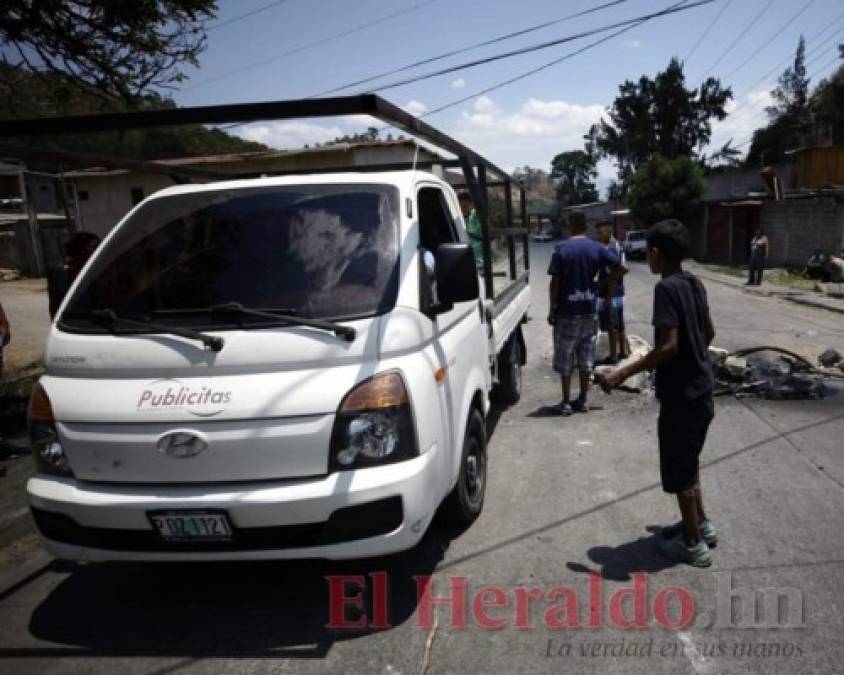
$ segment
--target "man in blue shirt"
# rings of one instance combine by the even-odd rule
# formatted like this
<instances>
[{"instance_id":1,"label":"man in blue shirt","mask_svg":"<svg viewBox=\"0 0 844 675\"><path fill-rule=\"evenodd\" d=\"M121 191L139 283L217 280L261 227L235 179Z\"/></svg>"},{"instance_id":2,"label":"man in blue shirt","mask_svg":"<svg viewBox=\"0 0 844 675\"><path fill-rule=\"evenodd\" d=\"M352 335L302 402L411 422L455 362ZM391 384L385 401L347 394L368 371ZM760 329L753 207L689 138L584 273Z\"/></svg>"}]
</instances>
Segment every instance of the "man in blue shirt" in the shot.
<instances>
[{"instance_id":1,"label":"man in blue shirt","mask_svg":"<svg viewBox=\"0 0 844 675\"><path fill-rule=\"evenodd\" d=\"M575 412L586 412L589 382L594 360L598 323L596 308L597 291L596 276L602 267L610 268L608 283L615 283L628 271L616 254L601 244L586 237L586 221L583 212L572 212L569 217L570 238L556 244L548 272L552 277L549 289L549 324L554 327L554 368L561 376L563 400L551 409L558 414L568 416ZM570 398L571 375L575 367L580 373L580 394L573 403Z\"/></svg>"}]
</instances>

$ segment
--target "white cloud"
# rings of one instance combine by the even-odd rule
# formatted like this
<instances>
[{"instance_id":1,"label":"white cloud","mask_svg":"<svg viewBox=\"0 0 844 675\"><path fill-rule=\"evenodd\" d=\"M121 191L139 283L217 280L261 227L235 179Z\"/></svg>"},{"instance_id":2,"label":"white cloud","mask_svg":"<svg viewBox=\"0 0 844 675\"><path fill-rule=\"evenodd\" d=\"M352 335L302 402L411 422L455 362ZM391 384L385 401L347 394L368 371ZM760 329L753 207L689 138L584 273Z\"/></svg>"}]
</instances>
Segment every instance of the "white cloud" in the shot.
<instances>
[{"instance_id":1,"label":"white cloud","mask_svg":"<svg viewBox=\"0 0 844 675\"><path fill-rule=\"evenodd\" d=\"M473 109L479 113L491 113L498 110L498 106L488 97L484 95L480 95L473 103Z\"/></svg>"},{"instance_id":2,"label":"white cloud","mask_svg":"<svg viewBox=\"0 0 844 675\"><path fill-rule=\"evenodd\" d=\"M462 112L452 133L459 139L498 165L509 170L525 164L548 171L551 160L557 153L583 148L583 137L593 123L597 122L605 111L602 105L580 105L561 100L530 98L512 111L505 110L489 97L483 96L474 100L470 108ZM610 164L602 162L599 166L599 185L604 185L616 173Z\"/></svg>"},{"instance_id":3,"label":"white cloud","mask_svg":"<svg viewBox=\"0 0 844 675\"><path fill-rule=\"evenodd\" d=\"M642 42L637 39L632 39L630 40L626 40L622 42L622 46L632 49L638 49L642 47Z\"/></svg>"},{"instance_id":4,"label":"white cloud","mask_svg":"<svg viewBox=\"0 0 844 675\"><path fill-rule=\"evenodd\" d=\"M466 82L464 78L460 77L451 82L451 88L456 89L462 89L466 87Z\"/></svg>"},{"instance_id":5,"label":"white cloud","mask_svg":"<svg viewBox=\"0 0 844 675\"><path fill-rule=\"evenodd\" d=\"M739 99L729 101L725 107L728 113L727 117L722 121L712 123L712 134L709 151L716 150L732 138L734 145L740 144L749 139L757 128L765 125L768 119L764 109L772 104L772 100L769 90L757 90L747 94ZM745 153L749 148L749 142L738 148Z\"/></svg>"},{"instance_id":6,"label":"white cloud","mask_svg":"<svg viewBox=\"0 0 844 675\"><path fill-rule=\"evenodd\" d=\"M247 125L239 130L236 134L246 139L262 143L274 148L287 149L302 148L305 144L324 143L344 135L345 131L337 126L326 126L304 122L267 122Z\"/></svg>"},{"instance_id":7,"label":"white cloud","mask_svg":"<svg viewBox=\"0 0 844 675\"><path fill-rule=\"evenodd\" d=\"M402 108L409 113L416 116L419 116L427 112L428 108L425 104L420 101L414 99L406 103Z\"/></svg>"}]
</instances>

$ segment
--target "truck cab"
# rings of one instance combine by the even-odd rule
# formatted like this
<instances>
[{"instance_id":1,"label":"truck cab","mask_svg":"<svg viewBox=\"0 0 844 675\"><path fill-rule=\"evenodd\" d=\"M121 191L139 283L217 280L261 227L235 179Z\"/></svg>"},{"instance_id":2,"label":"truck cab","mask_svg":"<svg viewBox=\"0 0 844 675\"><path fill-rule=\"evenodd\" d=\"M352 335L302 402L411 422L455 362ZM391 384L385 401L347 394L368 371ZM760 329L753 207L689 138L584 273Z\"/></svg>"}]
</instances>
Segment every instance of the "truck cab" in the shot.
<instances>
[{"instance_id":1,"label":"truck cab","mask_svg":"<svg viewBox=\"0 0 844 675\"><path fill-rule=\"evenodd\" d=\"M73 285L57 313L45 354L46 371L33 395L28 413L37 472L27 486L35 523L47 549L59 558L91 560L164 560L367 557L408 549L420 540L436 514L469 523L482 512L487 472L485 419L492 394L517 401L525 353L520 324L527 319L530 300L526 268L518 275L511 241L509 282L501 290L478 274L454 190L445 179L428 171L345 172L226 181L168 188L142 201L115 227Z\"/></svg>"}]
</instances>

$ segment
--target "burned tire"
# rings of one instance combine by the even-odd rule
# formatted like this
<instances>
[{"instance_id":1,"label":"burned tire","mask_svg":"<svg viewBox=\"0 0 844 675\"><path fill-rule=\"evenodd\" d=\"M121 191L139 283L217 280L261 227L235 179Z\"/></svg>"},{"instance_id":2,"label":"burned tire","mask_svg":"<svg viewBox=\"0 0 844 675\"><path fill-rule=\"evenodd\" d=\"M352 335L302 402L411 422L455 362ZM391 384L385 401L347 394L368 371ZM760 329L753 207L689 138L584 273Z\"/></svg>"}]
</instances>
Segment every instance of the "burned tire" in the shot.
<instances>
[{"instance_id":1,"label":"burned tire","mask_svg":"<svg viewBox=\"0 0 844 675\"><path fill-rule=\"evenodd\" d=\"M474 408L470 414L464 439L458 479L453 489L443 502L440 513L443 520L456 524L467 525L473 522L482 511L485 493L487 473L486 431L483 416Z\"/></svg>"},{"instance_id":2,"label":"burned tire","mask_svg":"<svg viewBox=\"0 0 844 675\"><path fill-rule=\"evenodd\" d=\"M499 357L498 369L499 375L499 382L492 391L492 395L495 401L507 405L514 405L520 400L522 388L522 364L523 360L522 345L518 335L514 335L510 349L505 349Z\"/></svg>"}]
</instances>

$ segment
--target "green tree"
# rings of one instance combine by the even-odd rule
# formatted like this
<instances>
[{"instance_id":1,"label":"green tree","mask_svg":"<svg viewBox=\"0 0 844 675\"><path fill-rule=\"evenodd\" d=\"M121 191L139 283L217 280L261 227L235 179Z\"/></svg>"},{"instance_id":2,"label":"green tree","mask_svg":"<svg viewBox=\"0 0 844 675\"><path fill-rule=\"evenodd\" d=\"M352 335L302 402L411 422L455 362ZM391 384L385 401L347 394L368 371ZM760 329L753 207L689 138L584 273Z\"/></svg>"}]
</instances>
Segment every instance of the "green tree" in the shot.
<instances>
[{"instance_id":1,"label":"green tree","mask_svg":"<svg viewBox=\"0 0 844 675\"><path fill-rule=\"evenodd\" d=\"M54 94L66 98L70 91L81 89L100 98L102 104L114 104L115 98L130 106L137 104L150 89L172 87L186 78L180 67L184 64L197 65L197 55L206 47L205 21L216 17L216 0L3 0L0 10L0 44L3 62L12 78L0 82L9 97L13 94L17 75L24 71L35 74L53 74Z\"/></svg>"},{"instance_id":2,"label":"green tree","mask_svg":"<svg viewBox=\"0 0 844 675\"><path fill-rule=\"evenodd\" d=\"M801 145L803 136L811 132L811 119L809 105L809 89L810 79L806 76L805 57L805 40L801 34L793 63L779 77L777 86L771 93L773 104L765 109L770 123L754 132L750 149L745 162L747 166L758 166L775 164L784 160L788 151Z\"/></svg>"},{"instance_id":3,"label":"green tree","mask_svg":"<svg viewBox=\"0 0 844 675\"><path fill-rule=\"evenodd\" d=\"M560 153L552 159L550 175L556 182L557 195L560 202L567 205L575 205L598 201L598 193L594 181L597 176L596 159L582 149Z\"/></svg>"},{"instance_id":4,"label":"green tree","mask_svg":"<svg viewBox=\"0 0 844 675\"><path fill-rule=\"evenodd\" d=\"M801 35L799 39L794 61L780 76L778 80L778 85L771 93L774 104L766 108L767 113L772 121L787 117L798 120L805 115L808 105L810 79L806 76L805 57L805 38Z\"/></svg>"},{"instance_id":5,"label":"green tree","mask_svg":"<svg viewBox=\"0 0 844 675\"><path fill-rule=\"evenodd\" d=\"M812 94L809 101L810 118L813 122L810 143L818 145L844 145L844 64L828 78L822 80ZM844 49L841 56L844 58Z\"/></svg>"},{"instance_id":6,"label":"green tree","mask_svg":"<svg viewBox=\"0 0 844 675\"><path fill-rule=\"evenodd\" d=\"M665 218L681 218L688 207L699 201L705 190L704 172L698 161L687 155L669 158L657 154L639 166L631 177L627 200L632 216L647 225L651 225Z\"/></svg>"},{"instance_id":7,"label":"green tree","mask_svg":"<svg viewBox=\"0 0 844 675\"><path fill-rule=\"evenodd\" d=\"M711 138L711 123L713 119L722 120L727 116L725 105L733 97L730 88L723 88L717 78L707 78L697 89L686 89L682 63L674 57L664 71L658 73L653 80L644 75L636 82L626 80L619 88L619 92L608 112L607 119L602 119L590 129L585 138L587 154L615 159L619 181L626 186L635 170L657 153L666 158L685 156L697 157Z\"/></svg>"}]
</instances>

